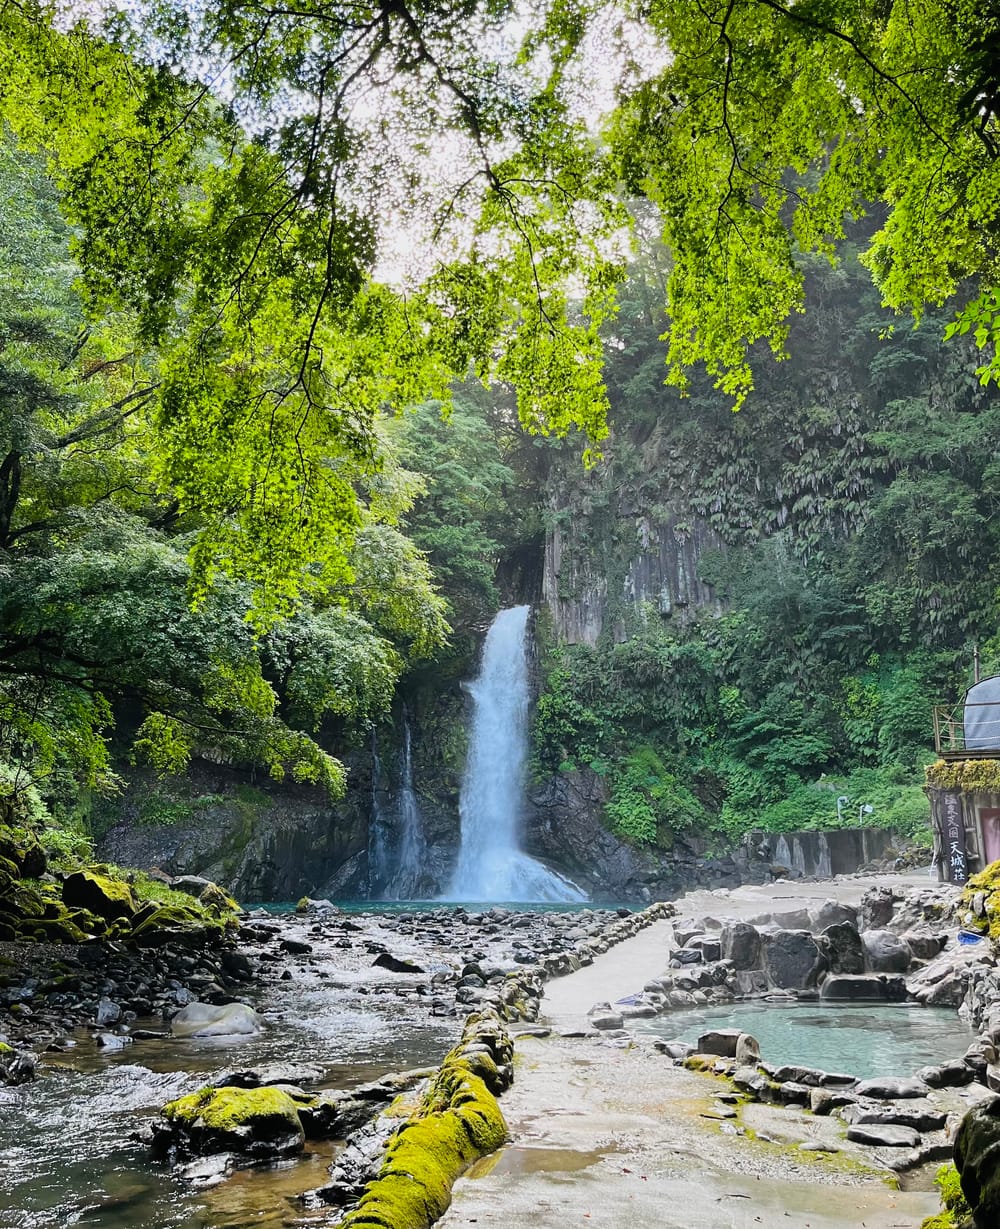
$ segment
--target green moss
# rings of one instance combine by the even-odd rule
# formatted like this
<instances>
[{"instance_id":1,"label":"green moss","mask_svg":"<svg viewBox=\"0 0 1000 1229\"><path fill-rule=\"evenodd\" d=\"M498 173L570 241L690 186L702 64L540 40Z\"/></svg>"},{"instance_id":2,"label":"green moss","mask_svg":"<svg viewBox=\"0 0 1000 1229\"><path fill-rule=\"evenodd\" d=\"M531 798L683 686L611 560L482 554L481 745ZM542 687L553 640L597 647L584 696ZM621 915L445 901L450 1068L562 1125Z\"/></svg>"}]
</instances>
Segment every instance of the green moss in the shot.
<instances>
[{"instance_id":1,"label":"green moss","mask_svg":"<svg viewBox=\"0 0 1000 1229\"><path fill-rule=\"evenodd\" d=\"M272 1086L251 1089L205 1087L197 1092L170 1102L162 1110L168 1120L181 1122L189 1126L197 1124L212 1130L231 1132L265 1118L282 1118L293 1128L300 1127L296 1102L285 1092Z\"/></svg>"},{"instance_id":2,"label":"green moss","mask_svg":"<svg viewBox=\"0 0 1000 1229\"><path fill-rule=\"evenodd\" d=\"M938 760L925 768L926 786L931 789L976 791L1000 793L1000 760L992 759L946 760Z\"/></svg>"},{"instance_id":3,"label":"green moss","mask_svg":"<svg viewBox=\"0 0 1000 1229\"><path fill-rule=\"evenodd\" d=\"M420 1107L403 1125L389 1143L378 1178L368 1184L360 1201L340 1223L346 1229L425 1229L442 1216L450 1204L452 1183L478 1158L497 1149L507 1137L507 1127L496 1099L474 1069L481 1056L461 1054L462 1043L451 1051L429 1087Z\"/></svg>"},{"instance_id":4,"label":"green moss","mask_svg":"<svg viewBox=\"0 0 1000 1229\"><path fill-rule=\"evenodd\" d=\"M131 917L137 911L137 905L129 884L113 876L109 871L96 868L88 868L70 874L64 881L62 895L67 906L85 908L110 920L124 916Z\"/></svg>"},{"instance_id":5,"label":"green moss","mask_svg":"<svg viewBox=\"0 0 1000 1229\"><path fill-rule=\"evenodd\" d=\"M1000 862L994 862L968 880L963 890L959 903L959 915L966 927L989 935L994 945L1000 946ZM973 911L973 902L976 895L981 892L985 895L985 916L977 916Z\"/></svg>"},{"instance_id":6,"label":"green moss","mask_svg":"<svg viewBox=\"0 0 1000 1229\"><path fill-rule=\"evenodd\" d=\"M683 1059L682 1065L689 1070L698 1072L714 1074L715 1065L718 1060L717 1056L709 1056L695 1053L690 1055Z\"/></svg>"}]
</instances>

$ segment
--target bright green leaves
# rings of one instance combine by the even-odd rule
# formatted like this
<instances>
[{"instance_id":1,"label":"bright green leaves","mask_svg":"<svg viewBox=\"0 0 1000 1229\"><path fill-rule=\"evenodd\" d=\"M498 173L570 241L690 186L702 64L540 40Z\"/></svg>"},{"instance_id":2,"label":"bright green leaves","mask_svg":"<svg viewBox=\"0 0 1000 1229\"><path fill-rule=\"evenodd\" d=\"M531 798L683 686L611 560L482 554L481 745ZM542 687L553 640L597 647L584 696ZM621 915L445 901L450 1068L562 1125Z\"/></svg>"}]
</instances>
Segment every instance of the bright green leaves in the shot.
<instances>
[{"instance_id":1,"label":"bright green leaves","mask_svg":"<svg viewBox=\"0 0 1000 1229\"><path fill-rule=\"evenodd\" d=\"M674 263L669 282L668 381L686 389L689 369L702 362L739 407L752 384L748 349L762 338L779 357L784 349L788 314L802 309L802 278L796 264L799 250L825 250L844 233L844 220L883 199L889 211L866 259L888 304L900 310L944 301L964 275L987 270L984 242L1000 215L1000 170L990 145L997 118L984 112L973 121L959 104L978 71L970 42L984 20L981 6L930 1L880 10L858 5L788 6L769 0L720 1L702 5L667 3L654 5L648 17L669 64L625 101L609 132L626 183L656 203Z\"/></svg>"},{"instance_id":2,"label":"bright green leaves","mask_svg":"<svg viewBox=\"0 0 1000 1229\"><path fill-rule=\"evenodd\" d=\"M947 325L945 331L945 338L971 333L977 347L981 350L992 350L992 356L977 371L981 384L986 385L992 381L1000 383L1000 289L986 289L976 298L965 305L957 314L956 319Z\"/></svg>"}]
</instances>

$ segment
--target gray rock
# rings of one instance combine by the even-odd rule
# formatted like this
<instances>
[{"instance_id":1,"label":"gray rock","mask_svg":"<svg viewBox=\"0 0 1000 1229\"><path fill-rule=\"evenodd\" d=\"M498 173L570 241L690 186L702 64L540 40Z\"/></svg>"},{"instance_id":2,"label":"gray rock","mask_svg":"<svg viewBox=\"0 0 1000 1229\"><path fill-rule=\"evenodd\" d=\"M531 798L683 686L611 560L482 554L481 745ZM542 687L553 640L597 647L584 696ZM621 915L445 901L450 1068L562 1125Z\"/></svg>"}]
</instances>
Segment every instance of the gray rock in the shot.
<instances>
[{"instance_id":1,"label":"gray rock","mask_svg":"<svg viewBox=\"0 0 1000 1229\"><path fill-rule=\"evenodd\" d=\"M808 910L804 908L773 913L772 918L774 925L783 930L810 930L810 918Z\"/></svg>"},{"instance_id":2,"label":"gray rock","mask_svg":"<svg viewBox=\"0 0 1000 1229\"><path fill-rule=\"evenodd\" d=\"M734 1028L724 1030L711 1030L699 1035L696 1052L728 1058L736 1057L740 1037L747 1036Z\"/></svg>"},{"instance_id":3,"label":"gray rock","mask_svg":"<svg viewBox=\"0 0 1000 1229\"><path fill-rule=\"evenodd\" d=\"M892 1125L864 1125L849 1126L847 1137L849 1141L863 1144L871 1147L912 1148L916 1147L920 1141L919 1133L911 1128Z\"/></svg>"},{"instance_id":4,"label":"gray rock","mask_svg":"<svg viewBox=\"0 0 1000 1229\"><path fill-rule=\"evenodd\" d=\"M812 1112L817 1115L828 1115L835 1109L851 1105L855 1101L854 1094L843 1089L824 1087L815 1087L811 1089L809 1107Z\"/></svg>"},{"instance_id":5,"label":"gray rock","mask_svg":"<svg viewBox=\"0 0 1000 1229\"><path fill-rule=\"evenodd\" d=\"M98 1047L110 1051L122 1050L133 1043L133 1038L130 1036L105 1032L100 1032L95 1035L95 1042Z\"/></svg>"},{"instance_id":6,"label":"gray rock","mask_svg":"<svg viewBox=\"0 0 1000 1229\"><path fill-rule=\"evenodd\" d=\"M860 936L854 924L846 920L829 925L821 932L821 944L828 957L831 971L836 974L856 975L864 973L864 956Z\"/></svg>"},{"instance_id":7,"label":"gray rock","mask_svg":"<svg viewBox=\"0 0 1000 1229\"><path fill-rule=\"evenodd\" d=\"M274 1063L252 1068L245 1068L228 1071L218 1079L219 1085L246 1088L283 1084L302 1085L318 1084L324 1077L327 1069L319 1065Z\"/></svg>"},{"instance_id":8,"label":"gray rock","mask_svg":"<svg viewBox=\"0 0 1000 1229\"><path fill-rule=\"evenodd\" d=\"M700 952L702 961L706 963L718 961L721 955L721 946L719 936L698 935L691 938L684 950L694 950Z\"/></svg>"},{"instance_id":9,"label":"gray rock","mask_svg":"<svg viewBox=\"0 0 1000 1229\"><path fill-rule=\"evenodd\" d=\"M761 1056L759 1042L753 1035L746 1033L741 1033L738 1038L734 1054L735 1060L739 1066L752 1065L760 1061Z\"/></svg>"},{"instance_id":10,"label":"gray rock","mask_svg":"<svg viewBox=\"0 0 1000 1229\"><path fill-rule=\"evenodd\" d=\"M827 1001L866 1001L901 1002L907 997L906 984L901 975L878 974L852 975L837 974L827 977L823 982L820 989L820 998Z\"/></svg>"},{"instance_id":11,"label":"gray rock","mask_svg":"<svg viewBox=\"0 0 1000 1229\"><path fill-rule=\"evenodd\" d=\"M723 928L720 941L722 958L730 962L735 970L742 971L757 969L760 963L761 947L761 936L755 927L745 922L733 922Z\"/></svg>"},{"instance_id":12,"label":"gray rock","mask_svg":"<svg viewBox=\"0 0 1000 1229\"><path fill-rule=\"evenodd\" d=\"M218 1153L206 1157L202 1157L188 1163L175 1165L171 1171L173 1176L198 1188L205 1188L216 1185L232 1175L236 1167L236 1156L231 1153Z\"/></svg>"},{"instance_id":13,"label":"gray rock","mask_svg":"<svg viewBox=\"0 0 1000 1229\"><path fill-rule=\"evenodd\" d=\"M922 1068L917 1073L918 1077L932 1088L957 1087L970 1083L975 1077L975 1071L962 1059L956 1059L945 1063Z\"/></svg>"},{"instance_id":14,"label":"gray rock","mask_svg":"<svg viewBox=\"0 0 1000 1229\"><path fill-rule=\"evenodd\" d=\"M915 1078L897 1077L876 1077L859 1082L854 1090L859 1097L869 1097L880 1100L894 1100L926 1096L929 1090L927 1085L921 1080Z\"/></svg>"},{"instance_id":15,"label":"gray rock","mask_svg":"<svg viewBox=\"0 0 1000 1229\"><path fill-rule=\"evenodd\" d=\"M941 1131L946 1125L947 1115L929 1102L903 1104L863 1102L859 1101L842 1109L841 1116L848 1125L901 1125L920 1132Z\"/></svg>"},{"instance_id":16,"label":"gray rock","mask_svg":"<svg viewBox=\"0 0 1000 1229\"><path fill-rule=\"evenodd\" d=\"M0 1053L0 1083L12 1086L17 1086L34 1080L36 1072L36 1058L31 1052L14 1049L8 1049Z\"/></svg>"},{"instance_id":17,"label":"gray rock","mask_svg":"<svg viewBox=\"0 0 1000 1229\"><path fill-rule=\"evenodd\" d=\"M860 935L867 969L872 972L906 973L912 961L912 954L906 942L892 931L887 929L866 930Z\"/></svg>"},{"instance_id":18,"label":"gray rock","mask_svg":"<svg viewBox=\"0 0 1000 1229\"><path fill-rule=\"evenodd\" d=\"M932 931L925 925L905 931L901 936L908 946L913 957L919 960L929 961L935 958L943 949L947 941L947 937L944 933Z\"/></svg>"},{"instance_id":19,"label":"gray rock","mask_svg":"<svg viewBox=\"0 0 1000 1229\"><path fill-rule=\"evenodd\" d=\"M655 1050L675 1060L682 1060L697 1051L695 1046L681 1040L670 1040L656 1039L653 1044Z\"/></svg>"},{"instance_id":20,"label":"gray rock","mask_svg":"<svg viewBox=\"0 0 1000 1229\"><path fill-rule=\"evenodd\" d=\"M856 930L857 912L855 908L832 899L828 899L819 906L809 911L810 929L818 933L826 930L831 926L847 924Z\"/></svg>"},{"instance_id":21,"label":"gray rock","mask_svg":"<svg viewBox=\"0 0 1000 1229\"><path fill-rule=\"evenodd\" d=\"M792 1081L787 1081L780 1084L776 1091L778 1101L783 1104L808 1106L810 1100L811 1089L806 1085Z\"/></svg>"},{"instance_id":22,"label":"gray rock","mask_svg":"<svg viewBox=\"0 0 1000 1229\"><path fill-rule=\"evenodd\" d=\"M827 962L812 935L806 930L781 930L769 937L763 947L763 968L770 986L781 989L804 989L816 986L822 973L826 970Z\"/></svg>"},{"instance_id":23,"label":"gray rock","mask_svg":"<svg viewBox=\"0 0 1000 1229\"><path fill-rule=\"evenodd\" d=\"M120 1020L122 1013L122 1007L105 996L98 1001L95 1017L95 1022L100 1029L116 1023Z\"/></svg>"},{"instance_id":24,"label":"gray rock","mask_svg":"<svg viewBox=\"0 0 1000 1229\"><path fill-rule=\"evenodd\" d=\"M222 1005L194 1002L181 1009L171 1020L171 1032L174 1037L190 1037L248 1035L263 1031L263 1022L256 1012L245 1004L233 1003Z\"/></svg>"},{"instance_id":25,"label":"gray rock","mask_svg":"<svg viewBox=\"0 0 1000 1229\"><path fill-rule=\"evenodd\" d=\"M881 885L870 889L864 895L859 913L858 924L859 930L880 929L885 928L891 920L895 909L896 899L892 889Z\"/></svg>"},{"instance_id":26,"label":"gray rock","mask_svg":"<svg viewBox=\"0 0 1000 1229\"><path fill-rule=\"evenodd\" d=\"M619 1013L609 1010L590 1014L589 1019L591 1025L595 1028L604 1031L621 1029L623 1025L623 1018Z\"/></svg>"},{"instance_id":27,"label":"gray rock","mask_svg":"<svg viewBox=\"0 0 1000 1229\"><path fill-rule=\"evenodd\" d=\"M816 1087L849 1087L857 1084L857 1078L851 1074L830 1072L801 1065L788 1064L775 1067L764 1063L765 1068L776 1082L793 1081Z\"/></svg>"}]
</instances>

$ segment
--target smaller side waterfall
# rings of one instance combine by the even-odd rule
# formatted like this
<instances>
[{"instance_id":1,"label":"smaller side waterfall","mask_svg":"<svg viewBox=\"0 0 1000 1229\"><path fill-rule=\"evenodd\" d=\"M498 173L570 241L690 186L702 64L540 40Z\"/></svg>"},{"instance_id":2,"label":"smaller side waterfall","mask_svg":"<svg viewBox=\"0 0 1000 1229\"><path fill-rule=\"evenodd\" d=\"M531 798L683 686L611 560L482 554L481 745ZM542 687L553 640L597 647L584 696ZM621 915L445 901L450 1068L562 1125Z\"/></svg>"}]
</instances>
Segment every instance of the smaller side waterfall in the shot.
<instances>
[{"instance_id":1,"label":"smaller side waterfall","mask_svg":"<svg viewBox=\"0 0 1000 1229\"><path fill-rule=\"evenodd\" d=\"M408 712L403 708L403 741L400 784L394 801L386 805L387 794L382 764L373 737L373 771L372 808L369 843L369 894L372 899L391 900L420 899L421 887L427 848L422 816L414 784L412 748L412 733Z\"/></svg>"},{"instance_id":2,"label":"smaller side waterfall","mask_svg":"<svg viewBox=\"0 0 1000 1229\"><path fill-rule=\"evenodd\" d=\"M586 900L585 894L573 883L527 855L519 848L526 759L529 688L525 639L529 607L523 606L501 611L490 628L483 649L480 676L468 686L474 705L467 765L460 795L461 845L456 869L445 899L475 901L549 902Z\"/></svg>"},{"instance_id":3,"label":"smaller side waterfall","mask_svg":"<svg viewBox=\"0 0 1000 1229\"><path fill-rule=\"evenodd\" d=\"M377 737L373 730L372 737L372 777L371 814L368 837L368 896L377 900L391 874L391 856L390 852L391 830L390 819L386 811L382 764L379 756Z\"/></svg>"},{"instance_id":4,"label":"smaller side waterfall","mask_svg":"<svg viewBox=\"0 0 1000 1229\"><path fill-rule=\"evenodd\" d=\"M408 714L404 708L404 737L402 775L396 810L398 835L398 850L395 872L385 898L402 900L419 898L420 882L427 851L423 821L413 779L412 744L412 732Z\"/></svg>"}]
</instances>

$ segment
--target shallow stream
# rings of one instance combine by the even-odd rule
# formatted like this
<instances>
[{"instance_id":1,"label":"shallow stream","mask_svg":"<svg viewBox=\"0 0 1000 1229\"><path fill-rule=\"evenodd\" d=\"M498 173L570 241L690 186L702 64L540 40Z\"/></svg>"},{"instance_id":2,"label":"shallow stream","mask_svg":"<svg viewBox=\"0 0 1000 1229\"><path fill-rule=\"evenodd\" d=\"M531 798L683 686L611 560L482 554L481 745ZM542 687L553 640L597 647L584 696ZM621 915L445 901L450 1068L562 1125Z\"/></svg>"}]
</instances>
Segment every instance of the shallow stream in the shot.
<instances>
[{"instance_id":1,"label":"shallow stream","mask_svg":"<svg viewBox=\"0 0 1000 1229\"><path fill-rule=\"evenodd\" d=\"M309 1222L293 1201L297 1194L324 1184L335 1147L327 1142L307 1145L306 1155L283 1167L241 1171L218 1187L190 1192L171 1179L168 1168L151 1163L146 1148L128 1138L141 1119L157 1113L166 1102L211 1082L210 1074L273 1062L313 1062L328 1067L325 1087L347 1087L394 1070L437 1063L454 1039L455 1021L413 1022L374 1003L361 1009L339 1005L336 991L298 988L294 1005L264 1034L243 1039L144 1040L114 1054L100 1050L82 1033L76 1049L46 1057L35 1083L0 1092L0 1229L61 1229L76 1225L107 1229L268 1229Z\"/></svg>"}]
</instances>

